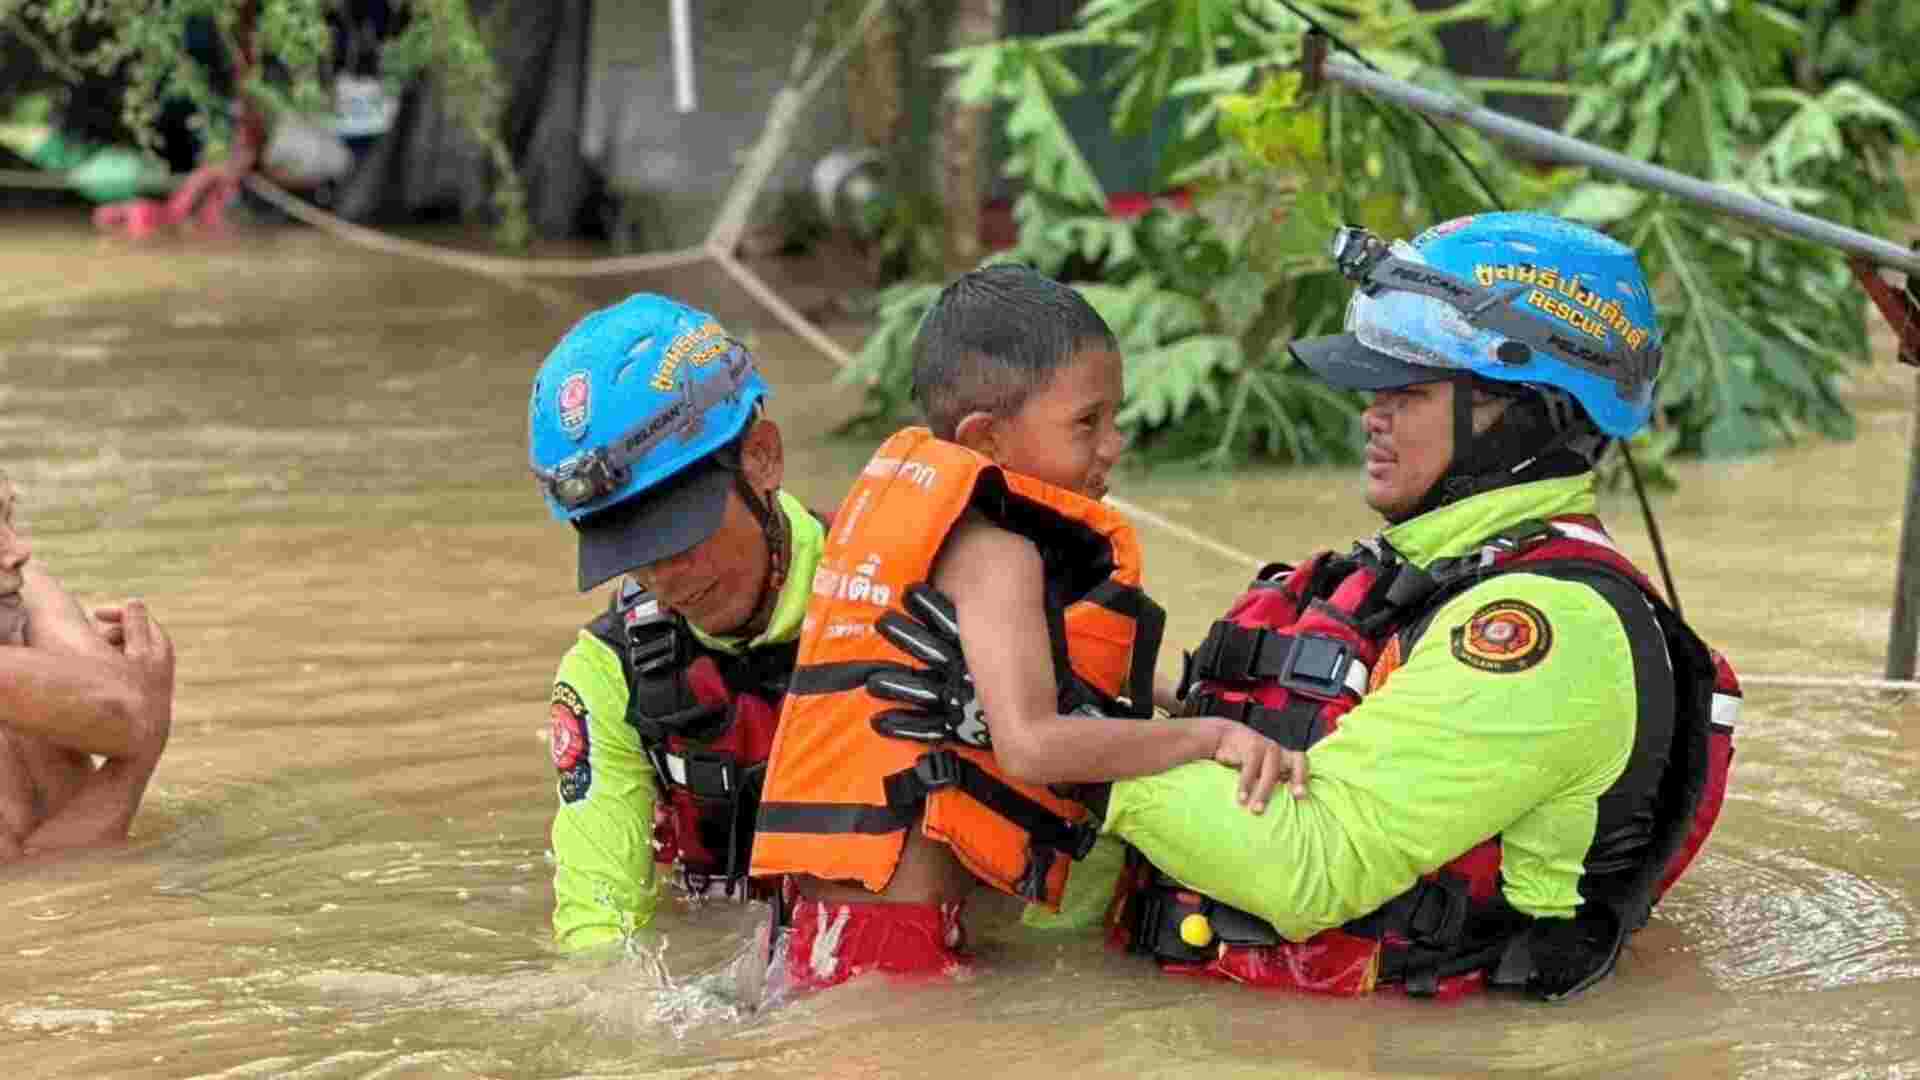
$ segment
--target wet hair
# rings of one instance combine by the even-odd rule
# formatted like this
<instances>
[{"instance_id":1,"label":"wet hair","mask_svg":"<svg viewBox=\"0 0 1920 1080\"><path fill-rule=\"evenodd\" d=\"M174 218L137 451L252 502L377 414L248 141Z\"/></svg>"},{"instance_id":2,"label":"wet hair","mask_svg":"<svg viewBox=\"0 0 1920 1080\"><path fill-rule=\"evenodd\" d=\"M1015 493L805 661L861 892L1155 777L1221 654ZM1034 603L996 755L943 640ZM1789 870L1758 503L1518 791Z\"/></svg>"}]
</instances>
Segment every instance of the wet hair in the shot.
<instances>
[{"instance_id":1,"label":"wet hair","mask_svg":"<svg viewBox=\"0 0 1920 1080\"><path fill-rule=\"evenodd\" d=\"M1117 349L1117 341L1105 321L1077 291L1026 266L1008 263L989 266L963 274L945 287L922 320L913 345L912 394L934 436L951 440L961 420L975 411L1011 417L1084 349Z\"/></svg>"}]
</instances>

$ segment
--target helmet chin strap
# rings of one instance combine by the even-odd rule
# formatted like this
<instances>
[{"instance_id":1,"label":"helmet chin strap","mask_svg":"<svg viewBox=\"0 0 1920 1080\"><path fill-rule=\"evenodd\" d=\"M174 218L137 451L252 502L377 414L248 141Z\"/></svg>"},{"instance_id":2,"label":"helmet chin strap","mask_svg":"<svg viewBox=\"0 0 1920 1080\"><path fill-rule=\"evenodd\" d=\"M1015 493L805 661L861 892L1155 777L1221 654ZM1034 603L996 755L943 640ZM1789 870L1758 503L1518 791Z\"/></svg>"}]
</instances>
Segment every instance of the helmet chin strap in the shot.
<instances>
[{"instance_id":1,"label":"helmet chin strap","mask_svg":"<svg viewBox=\"0 0 1920 1080\"><path fill-rule=\"evenodd\" d=\"M1410 512L1388 519L1395 524L1484 492L1541 479L1576 475L1591 469L1606 441L1577 412L1566 409L1535 387L1482 380L1463 371L1449 377L1454 386L1452 458L1447 468ZM1484 432L1474 432L1473 409L1476 390L1508 398L1508 405Z\"/></svg>"},{"instance_id":2,"label":"helmet chin strap","mask_svg":"<svg viewBox=\"0 0 1920 1080\"><path fill-rule=\"evenodd\" d=\"M733 471L736 489L762 529L768 552L768 565L754 609L742 629L743 636L757 635L770 624L773 612L786 581L791 559L791 537L786 515L770 505L771 497L763 498L748 481L743 468L735 467Z\"/></svg>"},{"instance_id":3,"label":"helmet chin strap","mask_svg":"<svg viewBox=\"0 0 1920 1080\"><path fill-rule=\"evenodd\" d=\"M717 462L733 474L735 489L761 529L767 546L768 563L752 613L737 631L739 636L751 637L763 632L770 623L774 609L786 582L791 560L791 534L786 515L772 504L772 492L763 497L747 479L744 459L746 431L716 454ZM757 406L747 428L761 416Z\"/></svg>"}]
</instances>

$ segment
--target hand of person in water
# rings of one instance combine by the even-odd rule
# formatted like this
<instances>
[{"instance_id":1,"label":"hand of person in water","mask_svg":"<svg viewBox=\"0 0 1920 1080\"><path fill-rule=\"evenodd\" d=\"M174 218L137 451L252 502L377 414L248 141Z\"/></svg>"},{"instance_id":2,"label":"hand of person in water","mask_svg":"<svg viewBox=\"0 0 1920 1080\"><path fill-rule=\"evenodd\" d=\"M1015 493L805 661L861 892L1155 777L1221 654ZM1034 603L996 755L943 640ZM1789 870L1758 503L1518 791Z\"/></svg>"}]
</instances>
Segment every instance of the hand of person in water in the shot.
<instances>
[{"instance_id":1,"label":"hand of person in water","mask_svg":"<svg viewBox=\"0 0 1920 1080\"><path fill-rule=\"evenodd\" d=\"M1278 743L1243 724L1223 718L1208 718L1217 720L1224 725L1213 757L1218 763L1239 769L1240 775L1236 800L1257 815L1264 811L1274 788L1284 779L1288 781L1289 791L1297 801L1307 796L1308 763L1305 753L1285 749Z\"/></svg>"},{"instance_id":2,"label":"hand of person in water","mask_svg":"<svg viewBox=\"0 0 1920 1080\"><path fill-rule=\"evenodd\" d=\"M170 732L176 661L173 642L141 600L128 600L124 606L95 608L92 614L95 627L105 641L119 650L127 663L138 693L140 703L137 721L145 741L163 746Z\"/></svg>"},{"instance_id":3,"label":"hand of person in water","mask_svg":"<svg viewBox=\"0 0 1920 1080\"><path fill-rule=\"evenodd\" d=\"M90 613L90 623L99 637L117 650L123 649L125 642L124 620L126 608L119 606L104 606L94 608Z\"/></svg>"},{"instance_id":4,"label":"hand of person in water","mask_svg":"<svg viewBox=\"0 0 1920 1080\"><path fill-rule=\"evenodd\" d=\"M87 656L106 656L107 652L79 603L70 595L44 566L37 562L30 562L21 569L21 597L27 618L24 641L34 647Z\"/></svg>"}]
</instances>

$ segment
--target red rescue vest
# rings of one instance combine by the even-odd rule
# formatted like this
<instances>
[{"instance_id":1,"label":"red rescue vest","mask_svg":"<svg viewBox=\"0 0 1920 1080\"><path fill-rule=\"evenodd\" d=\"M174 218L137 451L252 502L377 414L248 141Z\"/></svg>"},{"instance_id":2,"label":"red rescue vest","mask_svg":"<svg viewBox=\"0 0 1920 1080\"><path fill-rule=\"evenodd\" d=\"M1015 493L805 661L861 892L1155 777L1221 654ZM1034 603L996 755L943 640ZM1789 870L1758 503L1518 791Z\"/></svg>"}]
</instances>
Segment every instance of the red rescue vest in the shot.
<instances>
[{"instance_id":1,"label":"red rescue vest","mask_svg":"<svg viewBox=\"0 0 1920 1080\"><path fill-rule=\"evenodd\" d=\"M663 609L651 594L628 583L617 592L609 610L586 628L619 655L629 694L627 716L652 764L662 792L653 832L656 861L677 867L684 887L697 894L716 884L731 894L745 881L759 792L798 645L789 643L736 655L705 647L678 616Z\"/></svg>"},{"instance_id":2,"label":"red rescue vest","mask_svg":"<svg viewBox=\"0 0 1920 1080\"><path fill-rule=\"evenodd\" d=\"M1659 784L1651 837L1641 837L1630 869L1582 886L1603 896L1574 920L1532 920L1506 905L1499 886L1500 846L1496 836L1458 857L1376 912L1300 943L1285 942L1264 922L1176 886L1144 866L1124 885L1116 913L1116 938L1181 972L1222 975L1242 982L1348 995L1370 992L1379 983L1398 983L1414 994L1450 996L1484 984L1523 985L1548 998L1576 992L1608 973L1622 941L1692 861L1718 818L1727 782L1741 689L1731 667L1686 626L1589 516L1526 523L1497 535L1473 554L1420 569L1364 546L1345 559L1324 552L1299 568L1267 567L1189 658L1182 689L1190 713L1235 717L1294 749L1304 749L1331 732L1364 695L1384 685L1445 601L1492 575L1516 571L1569 577L1592 585L1620 610L1630 637L1658 635L1673 668L1671 763ZM1198 949L1180 940L1180 921L1194 914L1207 915L1218 944ZM1610 942L1572 941L1569 935L1594 934L1595 923L1606 923ZM1632 612L1632 594L1644 597L1648 612Z\"/></svg>"}]
</instances>

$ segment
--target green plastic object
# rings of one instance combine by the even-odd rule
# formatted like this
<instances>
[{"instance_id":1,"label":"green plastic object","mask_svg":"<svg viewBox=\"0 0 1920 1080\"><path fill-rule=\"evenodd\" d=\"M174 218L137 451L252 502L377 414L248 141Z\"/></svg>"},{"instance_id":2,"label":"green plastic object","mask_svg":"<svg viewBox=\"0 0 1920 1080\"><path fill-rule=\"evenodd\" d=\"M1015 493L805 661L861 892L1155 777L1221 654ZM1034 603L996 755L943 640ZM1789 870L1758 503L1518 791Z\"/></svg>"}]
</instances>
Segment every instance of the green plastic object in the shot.
<instances>
[{"instance_id":1,"label":"green plastic object","mask_svg":"<svg viewBox=\"0 0 1920 1080\"><path fill-rule=\"evenodd\" d=\"M147 193L162 193L172 189L171 177L165 166L131 148L116 145L100 148L68 170L67 175L74 189L96 203L120 202Z\"/></svg>"},{"instance_id":2,"label":"green plastic object","mask_svg":"<svg viewBox=\"0 0 1920 1080\"><path fill-rule=\"evenodd\" d=\"M45 124L0 124L0 144L10 148L36 167L50 172L63 173L70 187L95 203L119 202L145 194L165 193L173 187L171 175L163 164L130 147L119 145L100 146L66 138L61 132Z\"/></svg>"}]
</instances>

